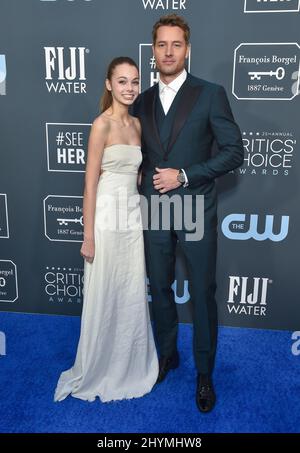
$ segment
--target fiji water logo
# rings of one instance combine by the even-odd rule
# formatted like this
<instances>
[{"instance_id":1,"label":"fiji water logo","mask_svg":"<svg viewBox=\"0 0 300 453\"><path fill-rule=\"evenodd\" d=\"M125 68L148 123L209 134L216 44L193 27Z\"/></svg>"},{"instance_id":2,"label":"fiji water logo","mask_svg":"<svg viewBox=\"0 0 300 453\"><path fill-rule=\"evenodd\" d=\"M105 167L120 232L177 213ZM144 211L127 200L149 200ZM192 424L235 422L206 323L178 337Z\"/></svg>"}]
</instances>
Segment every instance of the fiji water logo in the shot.
<instances>
[{"instance_id":1,"label":"fiji water logo","mask_svg":"<svg viewBox=\"0 0 300 453\"><path fill-rule=\"evenodd\" d=\"M229 276L229 287L227 305L228 313L238 315L243 315L266 316L267 304L267 297L268 285L273 282L273 281L268 278L255 277L251 278L243 276Z\"/></svg>"},{"instance_id":2,"label":"fiji water logo","mask_svg":"<svg viewBox=\"0 0 300 453\"><path fill-rule=\"evenodd\" d=\"M45 61L45 75L46 85L48 92L80 94L87 92L86 75L86 56L89 52L89 49L82 47L44 47Z\"/></svg>"},{"instance_id":3,"label":"fiji water logo","mask_svg":"<svg viewBox=\"0 0 300 453\"><path fill-rule=\"evenodd\" d=\"M266 215L264 229L259 233L259 216L255 214L251 214L248 222L246 222L246 214L230 214L224 218L221 227L223 234L228 238L234 240L244 240L253 239L259 241L263 241L268 239L275 242L279 242L287 238L289 226L289 216L281 216L281 223L279 232L274 233L274 215Z\"/></svg>"},{"instance_id":4,"label":"fiji water logo","mask_svg":"<svg viewBox=\"0 0 300 453\"><path fill-rule=\"evenodd\" d=\"M185 10L187 5L186 6L187 0L141 0L143 6L146 11L146 9L157 10Z\"/></svg>"}]
</instances>

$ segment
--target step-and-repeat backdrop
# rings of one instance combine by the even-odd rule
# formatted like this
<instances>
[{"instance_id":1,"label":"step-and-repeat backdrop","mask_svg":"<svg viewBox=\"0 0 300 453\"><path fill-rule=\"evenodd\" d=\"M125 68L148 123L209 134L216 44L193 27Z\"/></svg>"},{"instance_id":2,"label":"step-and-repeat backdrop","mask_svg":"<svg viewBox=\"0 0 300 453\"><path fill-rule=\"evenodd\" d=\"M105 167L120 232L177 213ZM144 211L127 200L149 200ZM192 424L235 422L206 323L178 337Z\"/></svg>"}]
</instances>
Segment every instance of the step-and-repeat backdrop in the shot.
<instances>
[{"instance_id":1,"label":"step-and-repeat backdrop","mask_svg":"<svg viewBox=\"0 0 300 453\"><path fill-rule=\"evenodd\" d=\"M227 91L235 117L242 131L245 151L244 166L218 180L219 202L219 237L217 289L220 324L235 326L295 330L299 328L300 311L299 296L299 208L300 204L299 119L299 4L297 0L1 0L0 12L0 309L4 311L79 315L82 307L83 293L83 262L79 252L83 235L82 218L82 199L87 143L91 123L97 115L107 65L113 57L124 55L132 57L139 64L142 91L157 81L157 71L151 50L151 32L153 23L162 15L175 12L185 17L192 29L191 52L187 67L194 75L223 85ZM177 274L173 287L181 322L190 322L189 286L183 259L178 249Z\"/></svg>"}]
</instances>

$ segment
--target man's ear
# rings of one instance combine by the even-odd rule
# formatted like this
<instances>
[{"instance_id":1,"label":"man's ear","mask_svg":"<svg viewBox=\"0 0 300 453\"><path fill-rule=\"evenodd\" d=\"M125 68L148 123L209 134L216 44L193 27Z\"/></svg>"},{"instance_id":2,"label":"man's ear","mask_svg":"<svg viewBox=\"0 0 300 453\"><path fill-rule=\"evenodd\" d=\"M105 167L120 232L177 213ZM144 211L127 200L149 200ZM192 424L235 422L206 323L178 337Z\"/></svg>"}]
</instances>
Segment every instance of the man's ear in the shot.
<instances>
[{"instance_id":1,"label":"man's ear","mask_svg":"<svg viewBox=\"0 0 300 453\"><path fill-rule=\"evenodd\" d=\"M188 44L186 53L185 58L187 59L189 57L191 46L191 44Z\"/></svg>"}]
</instances>

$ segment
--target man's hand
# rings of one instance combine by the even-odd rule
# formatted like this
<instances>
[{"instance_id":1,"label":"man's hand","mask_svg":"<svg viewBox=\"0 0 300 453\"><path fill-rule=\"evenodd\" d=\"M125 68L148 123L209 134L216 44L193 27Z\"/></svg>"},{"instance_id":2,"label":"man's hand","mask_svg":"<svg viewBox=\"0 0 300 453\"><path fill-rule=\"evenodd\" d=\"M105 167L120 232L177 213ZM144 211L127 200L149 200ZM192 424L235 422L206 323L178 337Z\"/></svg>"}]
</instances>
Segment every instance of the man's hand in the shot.
<instances>
[{"instance_id":1,"label":"man's hand","mask_svg":"<svg viewBox=\"0 0 300 453\"><path fill-rule=\"evenodd\" d=\"M155 169L158 173L153 176L153 180L154 188L157 190L161 193L165 193L169 191L177 188L181 186L181 183L177 180L177 176L179 172L179 170L171 168L163 168L161 169L156 167Z\"/></svg>"}]
</instances>

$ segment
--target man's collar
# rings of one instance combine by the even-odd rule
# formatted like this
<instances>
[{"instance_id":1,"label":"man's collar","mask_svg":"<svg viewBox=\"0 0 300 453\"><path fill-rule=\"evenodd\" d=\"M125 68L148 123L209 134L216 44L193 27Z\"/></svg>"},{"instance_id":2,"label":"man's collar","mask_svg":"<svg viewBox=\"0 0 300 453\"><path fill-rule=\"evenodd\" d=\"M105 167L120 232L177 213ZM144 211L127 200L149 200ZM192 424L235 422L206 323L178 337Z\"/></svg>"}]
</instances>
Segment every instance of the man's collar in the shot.
<instances>
[{"instance_id":1,"label":"man's collar","mask_svg":"<svg viewBox=\"0 0 300 453\"><path fill-rule=\"evenodd\" d=\"M169 85L165 84L159 77L159 93L161 93L163 89L167 86L177 93L185 81L187 77L187 71L184 69Z\"/></svg>"}]
</instances>

